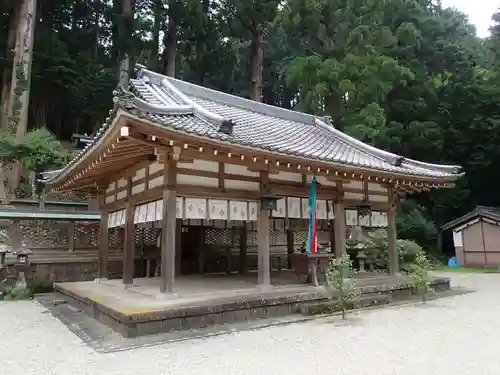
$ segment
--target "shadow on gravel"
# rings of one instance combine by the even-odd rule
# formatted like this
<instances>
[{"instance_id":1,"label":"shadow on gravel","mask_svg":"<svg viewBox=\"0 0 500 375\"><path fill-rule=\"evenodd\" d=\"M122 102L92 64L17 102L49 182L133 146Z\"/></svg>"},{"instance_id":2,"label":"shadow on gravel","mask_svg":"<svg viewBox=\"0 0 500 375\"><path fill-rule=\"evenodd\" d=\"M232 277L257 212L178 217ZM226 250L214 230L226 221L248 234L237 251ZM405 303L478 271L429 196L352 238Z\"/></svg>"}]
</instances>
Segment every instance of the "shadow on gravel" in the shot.
<instances>
[{"instance_id":1,"label":"shadow on gravel","mask_svg":"<svg viewBox=\"0 0 500 375\"><path fill-rule=\"evenodd\" d=\"M331 316L327 316L316 319L313 323L320 324L327 324L333 327L342 328L340 327L345 327L362 326L366 324L362 317L355 316L356 312L352 312L351 315L346 316L345 320L342 319L340 315Z\"/></svg>"}]
</instances>

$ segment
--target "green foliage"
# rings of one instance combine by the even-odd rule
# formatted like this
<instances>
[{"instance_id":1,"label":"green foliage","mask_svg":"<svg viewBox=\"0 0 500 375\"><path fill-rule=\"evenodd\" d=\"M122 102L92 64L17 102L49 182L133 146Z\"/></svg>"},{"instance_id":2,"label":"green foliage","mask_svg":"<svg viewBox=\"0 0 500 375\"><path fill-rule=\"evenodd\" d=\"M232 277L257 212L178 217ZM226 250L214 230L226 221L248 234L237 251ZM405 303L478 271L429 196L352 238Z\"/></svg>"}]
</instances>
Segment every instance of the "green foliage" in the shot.
<instances>
[{"instance_id":1,"label":"green foliage","mask_svg":"<svg viewBox=\"0 0 500 375\"><path fill-rule=\"evenodd\" d=\"M406 265L405 270L407 274L409 282L412 287L418 294L424 303L428 294L432 289L430 285L431 281L429 271L433 268L425 253L419 252L416 256L414 262Z\"/></svg>"},{"instance_id":2,"label":"green foliage","mask_svg":"<svg viewBox=\"0 0 500 375\"><path fill-rule=\"evenodd\" d=\"M287 3L281 19L282 26L289 34L299 37L302 41L303 55L292 58L287 70L288 84L298 88L301 99L298 107L315 113L328 115L335 119L336 125L365 140L372 140L385 128L386 118L381 104L397 83L403 85L414 78L413 73L396 59L385 52L398 43L398 38L390 28L383 24L386 2L367 0L355 2L343 0L330 1L322 0L314 1L294 0Z\"/></svg>"},{"instance_id":3,"label":"green foliage","mask_svg":"<svg viewBox=\"0 0 500 375\"><path fill-rule=\"evenodd\" d=\"M4 300L10 301L21 300L26 300L31 299L33 298L33 294L30 288L28 287L21 287L13 286L11 287L6 289L4 296Z\"/></svg>"},{"instance_id":4,"label":"green foliage","mask_svg":"<svg viewBox=\"0 0 500 375\"><path fill-rule=\"evenodd\" d=\"M0 161L5 164L20 161L27 170L38 173L50 168L62 166L67 163L69 155L67 151L63 149L60 142L47 129L43 128L30 131L22 138L18 139L15 135L7 134L0 135Z\"/></svg>"},{"instance_id":5,"label":"green foliage","mask_svg":"<svg viewBox=\"0 0 500 375\"><path fill-rule=\"evenodd\" d=\"M348 277L354 275L355 271L353 270L352 263L347 254L345 254L340 258L331 260L329 269L326 276L328 278L330 287L332 290L332 297L336 299L337 305L337 310L341 311L342 317L345 321L347 311L349 307L359 300L362 291L356 286L354 279Z\"/></svg>"},{"instance_id":6,"label":"green foliage","mask_svg":"<svg viewBox=\"0 0 500 375\"><path fill-rule=\"evenodd\" d=\"M428 214L427 209L413 200L407 200L401 204L401 211L397 216L397 221L396 219L398 237L400 238L414 241L427 251L425 252L436 254L436 248L438 237L438 230L435 223L431 219Z\"/></svg>"},{"instance_id":7,"label":"green foliage","mask_svg":"<svg viewBox=\"0 0 500 375\"><path fill-rule=\"evenodd\" d=\"M164 72L170 22L176 21L177 71L179 78L241 96L249 96L257 26L265 29L262 93L262 102L330 116L339 129L377 146L418 160L461 164L467 174L453 190L419 194L403 206L398 222L399 238L414 240L433 256L439 226L471 209L477 204L500 206L500 196L497 191L500 155L500 16L497 12L493 18L492 37L485 40L476 37L474 28L463 14L431 0L291 0L287 1L241 0L134 0L134 19L121 16L121 1L76 2L55 0L38 7L32 72L29 120L30 128L45 127L59 139L69 140L73 133L93 133L102 123L112 105L111 94L115 87L120 55L126 50L136 60L155 70ZM0 3L0 75L5 89L12 73L12 52L8 39L15 2ZM19 160L21 152L12 140L0 139L0 159ZM30 156L29 168L58 163L59 157Z\"/></svg>"},{"instance_id":8,"label":"green foliage","mask_svg":"<svg viewBox=\"0 0 500 375\"><path fill-rule=\"evenodd\" d=\"M374 270L389 270L388 244L387 233L385 230L377 230L367 233L364 237L362 243L366 248L365 252L366 256L366 264ZM413 262L418 254L423 252L422 247L412 240L402 239L398 239L397 242L398 248L399 262L403 267L407 264Z\"/></svg>"}]
</instances>

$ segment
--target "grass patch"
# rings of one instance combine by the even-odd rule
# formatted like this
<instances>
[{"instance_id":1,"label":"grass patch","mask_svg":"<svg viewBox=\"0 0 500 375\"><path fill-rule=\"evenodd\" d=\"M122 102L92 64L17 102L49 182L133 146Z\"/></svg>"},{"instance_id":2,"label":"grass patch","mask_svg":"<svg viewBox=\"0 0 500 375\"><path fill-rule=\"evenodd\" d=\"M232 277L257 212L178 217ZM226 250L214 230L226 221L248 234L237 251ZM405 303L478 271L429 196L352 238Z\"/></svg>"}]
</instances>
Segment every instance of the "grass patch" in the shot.
<instances>
[{"instance_id":1,"label":"grass patch","mask_svg":"<svg viewBox=\"0 0 500 375\"><path fill-rule=\"evenodd\" d=\"M476 273L480 274L489 273L500 273L500 270L496 268L475 268L463 267L457 268L446 266L441 266L436 268L437 271L449 272L458 273Z\"/></svg>"}]
</instances>

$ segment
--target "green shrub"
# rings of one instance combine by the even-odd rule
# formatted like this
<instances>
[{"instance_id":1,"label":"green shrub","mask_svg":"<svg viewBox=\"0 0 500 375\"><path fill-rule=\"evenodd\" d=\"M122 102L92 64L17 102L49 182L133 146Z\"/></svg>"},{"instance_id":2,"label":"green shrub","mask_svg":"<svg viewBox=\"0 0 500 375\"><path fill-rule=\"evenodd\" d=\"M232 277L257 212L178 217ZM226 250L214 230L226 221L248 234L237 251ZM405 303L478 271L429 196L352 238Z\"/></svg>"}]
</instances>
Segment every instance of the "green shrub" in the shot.
<instances>
[{"instance_id":1,"label":"green shrub","mask_svg":"<svg viewBox=\"0 0 500 375\"><path fill-rule=\"evenodd\" d=\"M397 232L399 238L412 240L419 244L424 248L425 248L427 253L431 253L438 257L440 251L436 248L438 235L438 230L431 216L426 208L418 204L412 199L406 199L401 204L401 209L396 218L397 226Z\"/></svg>"},{"instance_id":2,"label":"green shrub","mask_svg":"<svg viewBox=\"0 0 500 375\"><path fill-rule=\"evenodd\" d=\"M362 241L361 241L366 248L365 255L366 253L366 263L374 270L389 270L387 231L383 230L377 230L367 233L364 237ZM422 247L412 240L403 240L399 239L397 242L400 265L404 268L408 264L413 262L418 254L423 252Z\"/></svg>"},{"instance_id":3,"label":"green shrub","mask_svg":"<svg viewBox=\"0 0 500 375\"><path fill-rule=\"evenodd\" d=\"M417 294L421 297L422 302L425 302L427 294L433 290L430 285L431 281L429 274L432 266L426 255L422 252L417 254L414 262L406 265L405 270L408 276L409 283Z\"/></svg>"},{"instance_id":4,"label":"green shrub","mask_svg":"<svg viewBox=\"0 0 500 375\"><path fill-rule=\"evenodd\" d=\"M12 286L14 287L7 288L5 293L4 296L4 300L11 300L9 301L18 300L26 300L31 299L33 298L33 294L30 288L26 287L20 287Z\"/></svg>"},{"instance_id":5,"label":"green shrub","mask_svg":"<svg viewBox=\"0 0 500 375\"><path fill-rule=\"evenodd\" d=\"M356 285L354 279L347 277L354 275L355 272L352 267L352 263L347 254L344 255L344 256L338 259L331 259L330 266L327 275L330 287L332 290L332 297L337 299L337 306L338 311L341 311L342 317L345 321L347 309L360 299L361 293L360 289Z\"/></svg>"}]
</instances>

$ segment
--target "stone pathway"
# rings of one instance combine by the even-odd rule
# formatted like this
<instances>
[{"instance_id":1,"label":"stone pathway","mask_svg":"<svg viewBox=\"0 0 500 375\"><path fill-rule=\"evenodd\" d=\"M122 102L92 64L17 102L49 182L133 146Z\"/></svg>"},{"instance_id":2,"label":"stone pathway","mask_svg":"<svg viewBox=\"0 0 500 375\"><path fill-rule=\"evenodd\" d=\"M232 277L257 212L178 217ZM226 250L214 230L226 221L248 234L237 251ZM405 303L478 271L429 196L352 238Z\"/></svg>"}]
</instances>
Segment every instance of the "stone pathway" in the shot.
<instances>
[{"instance_id":1,"label":"stone pathway","mask_svg":"<svg viewBox=\"0 0 500 375\"><path fill-rule=\"evenodd\" d=\"M82 325L66 321L70 329L38 302L0 302L0 374L19 375L35 374L40 375L135 375L139 373L197 375L265 374L270 375L312 374L387 375L392 374L435 375L500 375L500 357L497 352L500 345L500 274L452 274L453 285L477 289L475 293L432 301L426 305L410 304L354 313L346 325L337 316L264 328L214 335L201 339L195 338L111 353L100 353L83 341L71 331L72 325Z\"/></svg>"}]
</instances>

